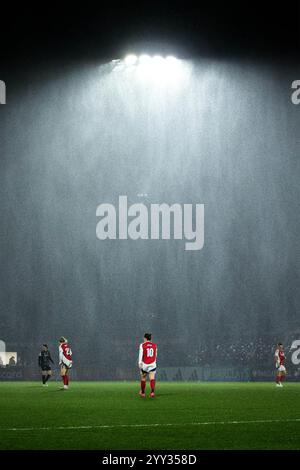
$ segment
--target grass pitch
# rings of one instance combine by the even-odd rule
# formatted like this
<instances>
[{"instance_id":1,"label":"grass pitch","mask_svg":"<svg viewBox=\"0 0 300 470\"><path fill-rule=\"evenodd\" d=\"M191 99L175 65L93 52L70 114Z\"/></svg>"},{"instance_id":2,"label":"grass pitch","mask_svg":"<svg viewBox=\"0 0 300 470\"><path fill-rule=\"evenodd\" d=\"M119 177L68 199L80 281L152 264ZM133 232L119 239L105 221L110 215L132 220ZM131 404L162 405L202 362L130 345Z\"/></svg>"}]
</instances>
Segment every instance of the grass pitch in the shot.
<instances>
[{"instance_id":1,"label":"grass pitch","mask_svg":"<svg viewBox=\"0 0 300 470\"><path fill-rule=\"evenodd\" d=\"M138 396L139 384L131 382L72 382L69 391L58 391L59 383L49 381L49 388L43 388L40 383L26 382L0 382L0 449L106 449L110 450L123 449L165 450L178 449L300 449L300 383L286 383L283 389L275 387L274 383L158 383L156 399L150 399L148 395L144 400Z\"/></svg>"}]
</instances>

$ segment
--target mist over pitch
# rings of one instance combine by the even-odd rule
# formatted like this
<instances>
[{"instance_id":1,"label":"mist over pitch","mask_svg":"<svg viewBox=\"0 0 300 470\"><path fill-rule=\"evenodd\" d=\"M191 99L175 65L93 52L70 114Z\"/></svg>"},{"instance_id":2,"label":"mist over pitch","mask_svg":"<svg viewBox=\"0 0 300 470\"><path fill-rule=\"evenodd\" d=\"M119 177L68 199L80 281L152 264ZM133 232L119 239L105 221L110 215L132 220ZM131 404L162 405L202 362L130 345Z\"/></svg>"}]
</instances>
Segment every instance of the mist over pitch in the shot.
<instances>
[{"instance_id":1,"label":"mist over pitch","mask_svg":"<svg viewBox=\"0 0 300 470\"><path fill-rule=\"evenodd\" d=\"M33 77L12 94L1 118L2 170L0 174L1 190L1 281L3 288L0 294L2 325L6 325L6 341L39 342L47 338L57 338L63 329L78 346L77 355L88 356L87 343L100 359L102 370L106 370L105 356L116 350L120 335L133 346L131 359L135 361L135 345L145 328L156 332L157 342L168 337L170 324L174 335L180 337L182 352L195 341L222 342L225 336L238 338L242 332L255 336L263 330L272 332L280 321L290 325L295 322L300 301L298 285L299 272L298 239L300 224L298 213L299 187L297 108L290 103L290 71L283 72L273 65L218 61L183 61L178 80L167 76L161 81L133 69L114 71L111 65L74 67L68 70L49 70L47 78ZM154 204L205 204L205 244L201 250L188 251L177 240L98 240L94 233L97 222L94 211L103 201L118 207L119 195L127 195L129 203ZM142 200L137 197L138 193L148 194Z\"/></svg>"}]
</instances>

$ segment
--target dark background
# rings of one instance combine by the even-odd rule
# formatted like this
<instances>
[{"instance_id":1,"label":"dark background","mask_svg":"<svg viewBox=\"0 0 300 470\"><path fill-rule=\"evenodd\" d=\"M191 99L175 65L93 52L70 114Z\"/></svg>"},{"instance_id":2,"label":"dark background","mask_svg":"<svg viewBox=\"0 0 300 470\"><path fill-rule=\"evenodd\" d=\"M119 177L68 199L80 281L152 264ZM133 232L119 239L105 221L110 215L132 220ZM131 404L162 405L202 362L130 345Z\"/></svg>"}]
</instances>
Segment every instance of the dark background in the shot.
<instances>
[{"instance_id":1,"label":"dark background","mask_svg":"<svg viewBox=\"0 0 300 470\"><path fill-rule=\"evenodd\" d=\"M127 369L134 367L137 346L145 329L152 331L160 346L162 365L193 365L203 350L208 363L214 364L222 355L211 352L217 347L225 350L240 342L251 351L251 344L267 344L266 355L272 359L271 345L279 339L291 337L300 325L298 319L299 303L299 109L290 102L291 82L299 77L299 2L228 2L224 5L186 2L150 2L141 4L101 2L101 7L86 3L79 7L51 3L37 8L28 4L5 11L1 18L0 78L7 84L7 104L0 107L1 249L0 338L27 363L35 363L39 343L46 341L56 348L56 339L63 334L70 339L78 365L93 361L104 376L115 377L115 363ZM98 242L95 237L95 209L100 202L117 202L118 194L127 194L132 203L137 202L137 194L147 192L146 202L203 202L206 206L205 245L200 253L187 253L176 242ZM190 87L173 106L171 115L151 106L148 95L136 95L133 86L109 81L91 97L95 68L126 55L127 51L171 54L194 63L195 71Z\"/></svg>"},{"instance_id":2,"label":"dark background","mask_svg":"<svg viewBox=\"0 0 300 470\"><path fill-rule=\"evenodd\" d=\"M118 57L132 45L136 46L137 42L168 42L178 53L178 49L187 56L201 55L234 57L245 56L280 58L298 57L299 49L299 2L295 1L281 3L252 1L246 2L231 2L211 4L207 2L141 2L137 5L133 2L102 2L98 6L93 3L87 3L77 6L66 3L62 6L54 3L37 7L29 3L16 7L8 6L3 12L0 30L2 67L11 62L21 61L29 63L47 59L56 61L60 58L66 61L80 58L109 60L113 57Z\"/></svg>"}]
</instances>

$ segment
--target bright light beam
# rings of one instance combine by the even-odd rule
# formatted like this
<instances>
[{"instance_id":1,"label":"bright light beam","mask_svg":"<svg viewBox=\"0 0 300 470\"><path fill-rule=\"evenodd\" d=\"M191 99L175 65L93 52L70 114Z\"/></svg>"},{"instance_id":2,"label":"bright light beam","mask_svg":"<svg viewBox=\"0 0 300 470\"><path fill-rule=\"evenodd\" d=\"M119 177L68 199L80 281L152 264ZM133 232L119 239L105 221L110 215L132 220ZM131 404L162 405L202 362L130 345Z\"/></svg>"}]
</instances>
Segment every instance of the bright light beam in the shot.
<instances>
[{"instance_id":1,"label":"bright light beam","mask_svg":"<svg viewBox=\"0 0 300 470\"><path fill-rule=\"evenodd\" d=\"M137 60L138 60L136 55L132 54L131 54L127 56L126 56L124 60L126 66L132 66L136 64Z\"/></svg>"},{"instance_id":2,"label":"bright light beam","mask_svg":"<svg viewBox=\"0 0 300 470\"><path fill-rule=\"evenodd\" d=\"M137 79L148 82L149 81L157 85L171 84L178 85L187 77L189 68L187 64L173 56L170 55L166 57L158 55L151 56L147 54L140 55L139 57L133 54L128 54L123 60L115 61L116 65L113 67L113 71L128 73L135 75Z\"/></svg>"}]
</instances>

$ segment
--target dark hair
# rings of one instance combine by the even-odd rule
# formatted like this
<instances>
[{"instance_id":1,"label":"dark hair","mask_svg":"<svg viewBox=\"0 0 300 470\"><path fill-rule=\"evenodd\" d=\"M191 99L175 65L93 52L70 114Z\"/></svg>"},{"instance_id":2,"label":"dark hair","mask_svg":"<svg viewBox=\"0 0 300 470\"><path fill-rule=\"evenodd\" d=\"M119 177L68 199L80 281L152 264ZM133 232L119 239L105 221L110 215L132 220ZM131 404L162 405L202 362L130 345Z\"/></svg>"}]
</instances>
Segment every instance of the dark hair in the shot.
<instances>
[{"instance_id":1,"label":"dark hair","mask_svg":"<svg viewBox=\"0 0 300 470\"><path fill-rule=\"evenodd\" d=\"M279 346L283 346L283 343L279 342L278 345Z\"/></svg>"},{"instance_id":2,"label":"dark hair","mask_svg":"<svg viewBox=\"0 0 300 470\"><path fill-rule=\"evenodd\" d=\"M146 333L144 334L144 338L146 338L149 342L151 339L151 335L152 337L151 333Z\"/></svg>"},{"instance_id":3,"label":"dark hair","mask_svg":"<svg viewBox=\"0 0 300 470\"><path fill-rule=\"evenodd\" d=\"M43 347L46 347L48 350L48 345L47 344L43 344Z\"/></svg>"}]
</instances>

